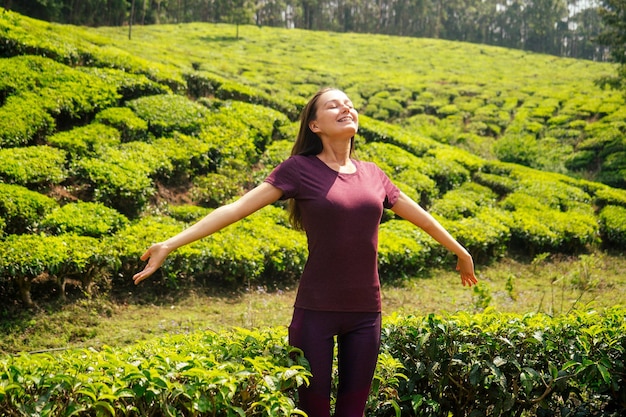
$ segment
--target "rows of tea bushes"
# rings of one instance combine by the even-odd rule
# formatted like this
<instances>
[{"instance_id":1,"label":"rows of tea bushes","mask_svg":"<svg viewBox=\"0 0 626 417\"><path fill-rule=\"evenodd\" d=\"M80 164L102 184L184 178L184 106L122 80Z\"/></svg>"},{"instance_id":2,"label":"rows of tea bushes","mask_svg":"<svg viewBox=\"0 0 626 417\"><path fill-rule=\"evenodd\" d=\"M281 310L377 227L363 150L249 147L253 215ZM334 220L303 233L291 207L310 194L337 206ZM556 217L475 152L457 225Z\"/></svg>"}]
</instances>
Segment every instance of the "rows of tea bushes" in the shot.
<instances>
[{"instance_id":1,"label":"rows of tea bushes","mask_svg":"<svg viewBox=\"0 0 626 417\"><path fill-rule=\"evenodd\" d=\"M296 117L303 97L285 91L275 94L244 83L209 60L180 67L166 61L156 63L111 46L111 39L77 28L52 25L7 12L0 15L0 111L0 254L0 286L28 306L34 304L32 293L43 282L55 283L63 297L67 283L81 285L84 290L129 285L131 275L142 267L139 257L150 244L178 232L216 207L229 202L264 179L272 168L288 156L297 130ZM356 98L366 113L361 116L357 147L358 157L376 162L402 190L426 207L473 253L477 262L488 262L510 254L534 255L545 252L579 253L592 248L626 248L626 191L598 183L481 157L405 127L367 116L375 102L366 100L367 84ZM177 251L161 269L162 282L202 284L208 280L219 280L239 286L293 281L298 277L306 257L305 237L290 228L281 202L206 240ZM386 212L381 226L380 265L383 279L394 279L411 275L424 268L454 264L449 254L418 229Z\"/></svg>"},{"instance_id":2,"label":"rows of tea bushes","mask_svg":"<svg viewBox=\"0 0 626 417\"><path fill-rule=\"evenodd\" d=\"M504 315L489 311L474 315L459 313L449 316L395 316L384 319L381 353L366 411L367 416L481 416L545 415L618 417L626 411L626 329L624 308L613 308L601 313L590 311L559 317L550 317L542 314ZM285 328L254 330L239 330L172 335L123 348L79 349L57 352L22 354L0 359L0 408L5 416L137 416L160 415L281 416L306 415L296 408L297 387L309 381L308 365L301 353L287 344Z\"/></svg>"}]
</instances>

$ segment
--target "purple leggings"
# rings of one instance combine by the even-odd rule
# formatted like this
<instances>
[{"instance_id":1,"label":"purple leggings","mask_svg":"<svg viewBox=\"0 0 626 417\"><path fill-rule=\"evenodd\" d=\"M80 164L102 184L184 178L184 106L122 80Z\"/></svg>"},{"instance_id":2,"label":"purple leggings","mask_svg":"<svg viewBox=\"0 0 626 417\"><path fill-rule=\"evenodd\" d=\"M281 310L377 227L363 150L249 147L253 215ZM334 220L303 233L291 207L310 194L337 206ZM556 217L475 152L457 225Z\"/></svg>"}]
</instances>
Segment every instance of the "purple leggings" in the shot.
<instances>
[{"instance_id":1,"label":"purple leggings","mask_svg":"<svg viewBox=\"0 0 626 417\"><path fill-rule=\"evenodd\" d=\"M381 313L360 313L316 311L296 308L289 329L289 343L302 350L311 367L312 376L309 386L302 386L299 390L299 408L307 413L309 417L330 417L330 403L334 346L334 336L337 335L338 357L338 388L334 417L363 417L366 403L375 369L380 346L381 320Z\"/></svg>"}]
</instances>

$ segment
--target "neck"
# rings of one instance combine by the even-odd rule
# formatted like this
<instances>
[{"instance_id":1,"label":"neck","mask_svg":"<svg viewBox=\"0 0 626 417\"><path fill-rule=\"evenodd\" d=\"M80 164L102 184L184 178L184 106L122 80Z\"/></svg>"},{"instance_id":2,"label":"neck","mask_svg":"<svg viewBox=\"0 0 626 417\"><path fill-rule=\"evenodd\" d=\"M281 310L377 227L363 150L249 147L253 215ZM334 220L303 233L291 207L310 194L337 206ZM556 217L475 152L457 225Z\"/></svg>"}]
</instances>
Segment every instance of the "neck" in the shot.
<instances>
[{"instance_id":1,"label":"neck","mask_svg":"<svg viewBox=\"0 0 626 417\"><path fill-rule=\"evenodd\" d=\"M336 171L350 173L354 172L355 167L350 158L350 146L348 142L348 146L334 146L325 144L322 151L316 156L322 161L331 168Z\"/></svg>"}]
</instances>

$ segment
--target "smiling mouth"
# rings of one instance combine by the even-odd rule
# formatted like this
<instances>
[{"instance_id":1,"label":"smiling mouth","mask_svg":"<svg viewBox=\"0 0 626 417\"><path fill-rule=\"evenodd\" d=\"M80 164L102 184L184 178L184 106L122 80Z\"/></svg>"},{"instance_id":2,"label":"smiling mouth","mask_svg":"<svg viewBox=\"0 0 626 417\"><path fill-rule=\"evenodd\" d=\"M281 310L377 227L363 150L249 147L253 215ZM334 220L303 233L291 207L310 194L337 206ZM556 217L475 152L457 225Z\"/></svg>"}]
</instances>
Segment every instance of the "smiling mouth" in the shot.
<instances>
[{"instance_id":1,"label":"smiling mouth","mask_svg":"<svg viewBox=\"0 0 626 417\"><path fill-rule=\"evenodd\" d=\"M349 116L345 116L347 117L343 117L338 120L340 122L349 121L353 121L353 118Z\"/></svg>"}]
</instances>

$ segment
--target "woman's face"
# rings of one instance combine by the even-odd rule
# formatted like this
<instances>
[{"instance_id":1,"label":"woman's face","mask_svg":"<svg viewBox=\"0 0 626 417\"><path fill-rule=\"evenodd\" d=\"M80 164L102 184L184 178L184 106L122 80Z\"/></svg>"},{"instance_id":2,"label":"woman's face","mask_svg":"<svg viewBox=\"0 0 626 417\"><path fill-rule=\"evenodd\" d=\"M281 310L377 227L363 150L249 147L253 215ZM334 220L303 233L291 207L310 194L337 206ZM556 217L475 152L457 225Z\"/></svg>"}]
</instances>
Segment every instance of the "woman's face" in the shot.
<instances>
[{"instance_id":1,"label":"woman's face","mask_svg":"<svg viewBox=\"0 0 626 417\"><path fill-rule=\"evenodd\" d=\"M344 92L337 90L329 90L321 95L318 100L315 117L309 124L309 128L315 133L321 136L338 137L352 138L358 131L358 114L351 101Z\"/></svg>"}]
</instances>

